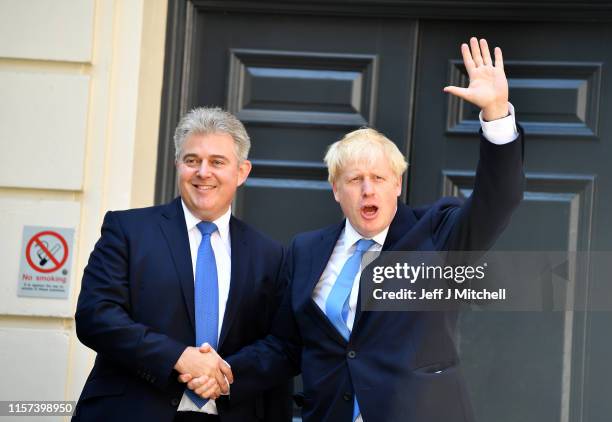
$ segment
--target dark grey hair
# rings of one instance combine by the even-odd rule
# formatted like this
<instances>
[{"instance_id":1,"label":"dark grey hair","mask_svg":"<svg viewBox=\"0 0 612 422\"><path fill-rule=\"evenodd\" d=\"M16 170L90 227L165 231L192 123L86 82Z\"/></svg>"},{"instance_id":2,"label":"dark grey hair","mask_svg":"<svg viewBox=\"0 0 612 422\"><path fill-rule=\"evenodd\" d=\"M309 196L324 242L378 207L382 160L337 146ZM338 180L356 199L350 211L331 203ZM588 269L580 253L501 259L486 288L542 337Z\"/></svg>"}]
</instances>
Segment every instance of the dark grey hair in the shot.
<instances>
[{"instance_id":1,"label":"dark grey hair","mask_svg":"<svg viewBox=\"0 0 612 422\"><path fill-rule=\"evenodd\" d=\"M184 142L193 134L202 134L225 133L231 136L234 140L238 161L241 162L247 159L250 146L250 139L243 124L232 114L217 107L213 108L202 107L193 109L184 115L177 126L174 136L175 152L175 160L179 160Z\"/></svg>"}]
</instances>

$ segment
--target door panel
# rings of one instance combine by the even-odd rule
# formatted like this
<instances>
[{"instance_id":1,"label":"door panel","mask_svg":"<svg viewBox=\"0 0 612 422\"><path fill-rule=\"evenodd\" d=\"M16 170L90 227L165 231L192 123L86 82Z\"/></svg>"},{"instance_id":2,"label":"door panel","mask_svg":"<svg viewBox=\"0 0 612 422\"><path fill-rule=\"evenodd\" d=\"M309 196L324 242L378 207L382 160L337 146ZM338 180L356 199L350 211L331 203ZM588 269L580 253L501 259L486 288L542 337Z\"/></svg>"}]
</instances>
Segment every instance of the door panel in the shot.
<instances>
[{"instance_id":1,"label":"door panel","mask_svg":"<svg viewBox=\"0 0 612 422\"><path fill-rule=\"evenodd\" d=\"M440 91L447 84L465 85L467 78L460 59L459 43L474 35L487 38L491 46L498 45L503 49L510 88L510 101L515 105L518 119L527 132L525 146L527 186L524 201L496 246L496 250L585 251L612 247L612 231L602 218L609 213L610 201L600 200L612 195L611 170L606 157L612 157L612 128L610 120L612 84L604 70L612 64L612 52L606 45L612 34L608 25L562 24L534 23L429 21L421 25L417 72L415 118L409 182L411 204L431 203L442 194L468 195L472 186L478 151L478 110L462 101L448 97ZM460 323L460 350L479 421L555 421L606 420L612 412L612 404L600 394L612 374L610 366L603 358L602 349L612 353L612 338L602 330L612 319L610 313L547 312L463 313ZM588 286L572 284L575 295L584 295Z\"/></svg>"},{"instance_id":2,"label":"door panel","mask_svg":"<svg viewBox=\"0 0 612 422\"><path fill-rule=\"evenodd\" d=\"M252 138L251 159L254 165L251 175L237 197L235 211L238 216L285 243L296 233L321 227L340 220L342 213L333 198L322 159L328 145L350 131L366 125L376 127L396 142L402 151L407 153L414 56L416 41L416 25L413 21L354 18L200 13L195 19L196 27L193 45L194 59L190 74L194 74L192 104L218 104L226 107L244 122Z\"/></svg>"},{"instance_id":3,"label":"door panel","mask_svg":"<svg viewBox=\"0 0 612 422\"><path fill-rule=\"evenodd\" d=\"M328 146L348 132L363 126L375 127L394 140L402 151L408 155L417 25L414 21L381 19L207 13L202 11L195 16L195 33L192 43L192 61L189 71L189 105L220 105L233 112L245 125L253 141L249 159L253 162L253 170L245 185L239 189L235 202L234 214L285 244L297 233L318 228L340 221L342 214L339 206L334 200L322 159ZM301 391L300 379L296 379L296 391Z\"/></svg>"}]
</instances>

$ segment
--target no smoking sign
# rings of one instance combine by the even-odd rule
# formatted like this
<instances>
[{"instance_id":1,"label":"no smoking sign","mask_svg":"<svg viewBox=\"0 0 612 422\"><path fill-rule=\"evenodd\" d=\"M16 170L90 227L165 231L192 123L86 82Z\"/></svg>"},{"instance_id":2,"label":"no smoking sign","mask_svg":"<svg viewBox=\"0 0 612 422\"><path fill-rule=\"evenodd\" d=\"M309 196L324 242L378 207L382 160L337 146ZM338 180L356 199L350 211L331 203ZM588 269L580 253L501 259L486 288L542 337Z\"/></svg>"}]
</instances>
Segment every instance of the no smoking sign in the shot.
<instances>
[{"instance_id":1,"label":"no smoking sign","mask_svg":"<svg viewBox=\"0 0 612 422\"><path fill-rule=\"evenodd\" d=\"M70 273L73 252L72 250L74 229L62 228L48 228L32 226L24 226L21 255L21 261L18 285L18 296L58 298L68 298Z\"/></svg>"}]
</instances>

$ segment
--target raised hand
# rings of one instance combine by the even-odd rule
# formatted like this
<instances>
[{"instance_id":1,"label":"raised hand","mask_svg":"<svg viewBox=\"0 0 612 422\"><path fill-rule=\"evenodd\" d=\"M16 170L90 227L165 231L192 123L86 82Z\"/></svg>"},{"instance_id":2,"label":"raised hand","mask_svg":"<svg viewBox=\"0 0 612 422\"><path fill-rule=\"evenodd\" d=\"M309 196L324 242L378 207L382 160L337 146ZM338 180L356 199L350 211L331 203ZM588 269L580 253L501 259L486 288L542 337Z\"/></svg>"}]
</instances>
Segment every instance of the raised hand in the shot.
<instances>
[{"instance_id":1,"label":"raised hand","mask_svg":"<svg viewBox=\"0 0 612 422\"><path fill-rule=\"evenodd\" d=\"M215 399L221 394L225 394L229 393L229 386L233 381L233 375L230 367L216 352L211 346L206 343L199 348L189 347L185 350L175 365L175 369L180 373L179 378L179 382L189 382L195 378L201 379L199 387L206 386L207 388L201 390L198 394L205 398L211 398Z\"/></svg>"},{"instance_id":2,"label":"raised hand","mask_svg":"<svg viewBox=\"0 0 612 422\"><path fill-rule=\"evenodd\" d=\"M466 43L461 45L463 60L470 80L467 88L448 86L444 88L444 92L457 96L473 104L482 109L484 120L489 121L502 118L508 115L508 83L504 71L502 52L498 46L494 49L495 63L493 64L488 45L485 39L478 40L472 36L469 47Z\"/></svg>"}]
</instances>

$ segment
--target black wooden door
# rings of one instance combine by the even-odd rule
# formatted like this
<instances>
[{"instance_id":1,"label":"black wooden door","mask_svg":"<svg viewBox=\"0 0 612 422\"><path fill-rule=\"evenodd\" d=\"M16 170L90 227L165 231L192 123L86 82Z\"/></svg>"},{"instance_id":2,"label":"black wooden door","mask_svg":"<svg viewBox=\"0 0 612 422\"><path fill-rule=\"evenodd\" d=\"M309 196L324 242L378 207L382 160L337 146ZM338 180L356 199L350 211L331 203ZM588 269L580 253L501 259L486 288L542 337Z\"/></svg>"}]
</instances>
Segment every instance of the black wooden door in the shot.
<instances>
[{"instance_id":1,"label":"black wooden door","mask_svg":"<svg viewBox=\"0 0 612 422\"><path fill-rule=\"evenodd\" d=\"M322 227L341 219L341 211L333 198L322 159L327 146L348 132L362 126L375 126L387 134L403 151L407 151L408 140L416 25L408 20L394 20L235 14L200 13L194 21L196 25L193 47L192 78L190 103L225 106L244 122L252 139L250 158L253 163L253 171L235 201L236 215L283 242L287 242L298 232Z\"/></svg>"},{"instance_id":2,"label":"black wooden door","mask_svg":"<svg viewBox=\"0 0 612 422\"><path fill-rule=\"evenodd\" d=\"M612 81L607 70L612 66L612 26L603 22L612 20L609 7L587 1L561 7L563 2L544 0L517 4L501 0L488 2L394 1L264 2L195 0L170 2L165 88L160 143L158 203L171 198L175 192L171 149L168 143L179 114L196 105L219 105L230 109L245 123L252 138L253 172L236 199L235 214L285 243L297 232L325 226L342 217L328 185L322 159L326 147L345 133L363 125L373 126L395 141L411 162L406 186L408 202L415 205L433 202L442 195L470 193L477 156L477 110L442 93L446 84L460 84L465 80L458 45L472 35L482 36L503 48L510 85L510 96L527 134L526 153L527 189L523 203L496 247L500 250L612 250L612 227L605 220L612 211L612 171L609 164L612 153ZM612 409L607 380L612 379L611 313L568 312L462 314L459 346L479 422L528 421L611 421ZM586 23L568 23L563 19L590 21Z\"/></svg>"},{"instance_id":3,"label":"black wooden door","mask_svg":"<svg viewBox=\"0 0 612 422\"><path fill-rule=\"evenodd\" d=\"M187 44L186 74L188 82L183 81L184 109L200 105L218 105L234 113L245 125L252 139L251 159L253 170L245 185L239 189L234 205L234 214L285 244L297 233L322 227L339 221L342 217L340 208L334 200L322 159L328 145L341 138L345 133L363 126L377 127L394 141L402 151L408 154L417 26L414 21L381 19L211 13L194 11L192 37ZM298 377L295 390L302 391Z\"/></svg>"},{"instance_id":4,"label":"black wooden door","mask_svg":"<svg viewBox=\"0 0 612 422\"><path fill-rule=\"evenodd\" d=\"M608 117L612 112L612 78L604 70L612 65L612 50L608 47L612 36L611 26L602 24L521 23L493 22L488 23L428 21L420 25L413 144L409 182L411 204L429 203L444 194L467 194L471 188L477 156L477 109L442 94L441 87L447 84L460 84L465 81L465 73L461 64L458 43L473 34L484 37L503 48L510 88L510 99L527 134L526 151L527 190L524 202L496 246L497 250L548 251L586 251L612 249L612 227L604 221L610 213L612 190L612 169L609 164L612 156L612 123ZM462 314L459 345L479 421L609 421L612 414L612 401L605 398L612 372L607 357L612 353L611 314L606 312L511 312L497 313L480 312ZM575 293L584 294L585 285L574 285Z\"/></svg>"}]
</instances>

